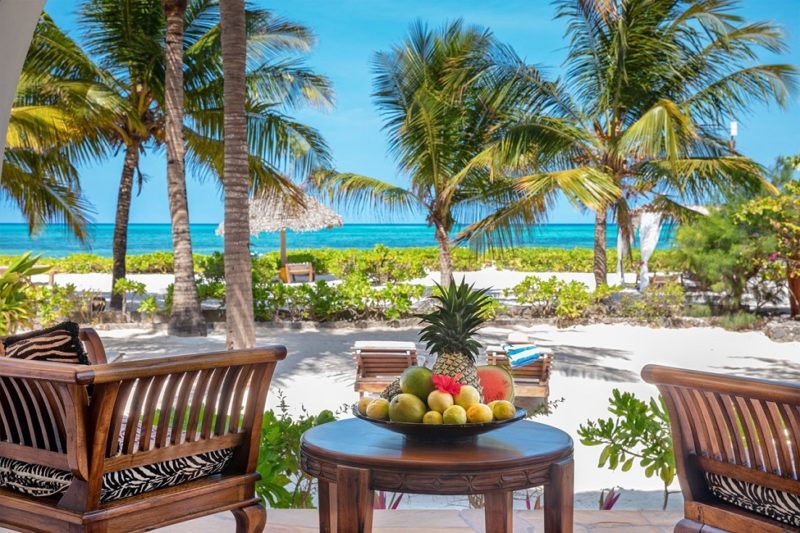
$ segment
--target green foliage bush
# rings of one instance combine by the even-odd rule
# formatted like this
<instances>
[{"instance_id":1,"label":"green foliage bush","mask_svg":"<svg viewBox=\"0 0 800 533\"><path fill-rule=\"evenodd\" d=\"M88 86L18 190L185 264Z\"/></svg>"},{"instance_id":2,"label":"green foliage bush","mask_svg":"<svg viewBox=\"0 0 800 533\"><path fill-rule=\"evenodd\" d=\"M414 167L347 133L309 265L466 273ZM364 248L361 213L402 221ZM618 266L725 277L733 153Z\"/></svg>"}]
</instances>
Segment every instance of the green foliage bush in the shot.
<instances>
[{"instance_id":1,"label":"green foliage bush","mask_svg":"<svg viewBox=\"0 0 800 533\"><path fill-rule=\"evenodd\" d=\"M6 335L13 334L17 329L31 324L35 315L35 301L28 290L32 287L29 277L49 271L49 267L36 264L41 257L25 253L9 262L8 268L0 277L0 335Z\"/></svg>"},{"instance_id":2,"label":"green foliage bush","mask_svg":"<svg viewBox=\"0 0 800 533\"><path fill-rule=\"evenodd\" d=\"M657 399L651 398L648 402L638 399L631 393L622 393L615 388L609 401L609 411L613 416L606 419L590 420L579 426L578 434L584 446L602 446L598 467L613 470L619 468L623 472L628 472L636 461L645 469L644 473L647 478L657 475L664 485L663 509L667 508L669 487L675 479L676 471L668 415L662 398Z\"/></svg>"},{"instance_id":3,"label":"green foliage bush","mask_svg":"<svg viewBox=\"0 0 800 533\"><path fill-rule=\"evenodd\" d=\"M639 295L623 295L620 299L617 314L624 317L629 317L644 320L650 320L664 318L672 318L681 315L685 302L685 293L682 285L675 283L668 283L658 286L649 286Z\"/></svg>"},{"instance_id":4,"label":"green foliage bush","mask_svg":"<svg viewBox=\"0 0 800 533\"><path fill-rule=\"evenodd\" d=\"M553 316L565 320L574 320L583 316L593 302L593 297L586 285L573 280L568 282L560 280L553 276L548 279L541 279L535 276L527 276L522 282L506 293L514 295L518 303L527 304L534 316L542 317Z\"/></svg>"},{"instance_id":5,"label":"green foliage bush","mask_svg":"<svg viewBox=\"0 0 800 533\"><path fill-rule=\"evenodd\" d=\"M733 311L741 308L743 296L751 283L760 305L776 299L775 286L779 287L785 278L785 272L780 263L769 260L770 255L777 247L776 237L756 224L746 223L741 217L742 206L734 202L711 212L708 216L697 217L693 222L682 224L677 231L675 255L682 270L690 272L703 288L723 294L722 303L724 308Z\"/></svg>"},{"instance_id":6,"label":"green foliage bush","mask_svg":"<svg viewBox=\"0 0 800 533\"><path fill-rule=\"evenodd\" d=\"M375 283L406 281L424 276L426 271L439 270L438 249L433 247L390 248L380 244L371 249L339 249L327 248L294 250L288 253L289 262L312 262L316 272L327 273L342 278L353 272L364 272ZM493 263L497 268L536 272L593 272L593 251L588 248L565 249L561 248L518 247L512 249L500 251L493 257L489 255L479 255L466 248L456 248L453 252L453 263L455 271L475 271ZM111 273L113 259L87 253L78 253L59 258L44 258L43 263L54 266L61 273ZM172 273L172 252L165 251L142 254L127 255L126 266L128 273ZM652 257L650 263L652 270L673 271L679 266L674 250L658 250ZM211 255L194 254L196 272L203 273L208 270L221 275L221 253L216 251ZM276 251L262 254L253 262L266 271L277 271L280 259ZM616 254L614 249L608 251L608 264L615 264ZM0 265L7 265L13 260L14 256L0 256ZM638 263L638 252L634 252L633 265Z\"/></svg>"},{"instance_id":7,"label":"green foliage bush","mask_svg":"<svg viewBox=\"0 0 800 533\"><path fill-rule=\"evenodd\" d=\"M734 331L739 331L753 329L758 323L758 316L748 312L740 311L738 312L724 315L719 318L719 326L727 330Z\"/></svg>"},{"instance_id":8,"label":"green foliage bush","mask_svg":"<svg viewBox=\"0 0 800 533\"><path fill-rule=\"evenodd\" d=\"M280 401L276 410L270 410L264 413L257 470L261 474L261 478L256 484L256 494L268 503L271 508L313 508L314 480L300 469L300 440L303 433L309 429L336 420L336 414L329 410L325 410L316 415L310 415L304 408L298 417L290 416L283 392L278 391Z\"/></svg>"}]
</instances>

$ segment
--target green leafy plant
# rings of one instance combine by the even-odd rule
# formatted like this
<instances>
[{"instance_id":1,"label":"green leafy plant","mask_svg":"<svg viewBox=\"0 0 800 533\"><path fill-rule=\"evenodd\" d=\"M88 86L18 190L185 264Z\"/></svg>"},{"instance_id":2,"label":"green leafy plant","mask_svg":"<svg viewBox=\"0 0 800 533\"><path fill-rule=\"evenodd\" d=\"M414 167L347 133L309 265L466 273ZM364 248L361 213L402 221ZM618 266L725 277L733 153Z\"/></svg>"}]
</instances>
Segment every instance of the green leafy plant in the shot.
<instances>
[{"instance_id":1,"label":"green leafy plant","mask_svg":"<svg viewBox=\"0 0 800 533\"><path fill-rule=\"evenodd\" d=\"M73 318L82 311L86 311L85 294L78 293L73 283L63 286L55 285L51 287L43 286L33 286L28 289L31 298L35 303L36 322L42 327L46 327L62 321Z\"/></svg>"},{"instance_id":2,"label":"green leafy plant","mask_svg":"<svg viewBox=\"0 0 800 533\"><path fill-rule=\"evenodd\" d=\"M668 415L662 398L657 399L651 398L648 402L638 399L630 392L622 393L614 388L608 410L613 416L606 419L590 420L579 426L578 434L584 446L602 446L598 467L613 470L630 471L636 461L644 469L644 473L647 478L658 476L663 484L663 510L667 507L670 487L676 476L675 462Z\"/></svg>"},{"instance_id":3,"label":"green leafy plant","mask_svg":"<svg viewBox=\"0 0 800 533\"><path fill-rule=\"evenodd\" d=\"M667 283L659 286L649 286L640 294L634 295L624 294L620 299L617 313L622 316L648 321L679 316L682 312L685 304L685 293L682 285L675 283Z\"/></svg>"},{"instance_id":4,"label":"green leafy plant","mask_svg":"<svg viewBox=\"0 0 800 533\"><path fill-rule=\"evenodd\" d=\"M0 335L6 335L14 333L18 328L31 324L35 314L35 300L29 291L31 284L31 276L44 273L50 270L50 266L37 266L40 256L27 252L11 261L5 272L0 275Z\"/></svg>"},{"instance_id":5,"label":"green leafy plant","mask_svg":"<svg viewBox=\"0 0 800 533\"><path fill-rule=\"evenodd\" d=\"M560 280L553 276L545 280L535 276L527 276L523 281L505 294L513 294L516 298L518 303L527 304L533 316L555 316L563 321L572 321L583 316L594 301L586 285L573 280L568 282Z\"/></svg>"},{"instance_id":6,"label":"green leafy plant","mask_svg":"<svg viewBox=\"0 0 800 533\"><path fill-rule=\"evenodd\" d=\"M143 316L152 317L161 310L156 299L155 295L149 295L143 299L139 304L138 308L138 312Z\"/></svg>"},{"instance_id":7,"label":"green leafy plant","mask_svg":"<svg viewBox=\"0 0 800 533\"><path fill-rule=\"evenodd\" d=\"M129 295L141 295L145 294L146 286L143 282L139 282L125 278L119 278L116 282L113 288L113 293L122 295L122 312L123 316L127 316L128 298Z\"/></svg>"},{"instance_id":8,"label":"green leafy plant","mask_svg":"<svg viewBox=\"0 0 800 533\"><path fill-rule=\"evenodd\" d=\"M279 403L276 410L270 410L264 413L257 470L262 477L256 484L256 493L273 508L313 508L314 480L300 469L300 441L302 434L310 428L336 420L336 414L329 410L325 410L316 415L310 415L304 408L298 416L291 416L282 391L278 391Z\"/></svg>"}]
</instances>

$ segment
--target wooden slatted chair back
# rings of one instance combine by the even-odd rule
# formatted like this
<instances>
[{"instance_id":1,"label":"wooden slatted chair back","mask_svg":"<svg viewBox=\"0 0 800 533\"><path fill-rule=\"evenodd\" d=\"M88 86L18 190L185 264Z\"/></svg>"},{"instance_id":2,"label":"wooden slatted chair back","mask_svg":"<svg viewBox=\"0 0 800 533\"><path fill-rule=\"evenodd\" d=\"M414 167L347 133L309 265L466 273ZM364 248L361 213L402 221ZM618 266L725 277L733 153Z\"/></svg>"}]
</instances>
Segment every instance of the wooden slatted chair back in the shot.
<instances>
[{"instance_id":1,"label":"wooden slatted chair back","mask_svg":"<svg viewBox=\"0 0 800 533\"><path fill-rule=\"evenodd\" d=\"M704 473L715 474L775 489L800 494L800 390L799 385L649 365L642 370L644 380L657 386L664 399L670 418L677 470L686 502L711 501Z\"/></svg>"}]
</instances>

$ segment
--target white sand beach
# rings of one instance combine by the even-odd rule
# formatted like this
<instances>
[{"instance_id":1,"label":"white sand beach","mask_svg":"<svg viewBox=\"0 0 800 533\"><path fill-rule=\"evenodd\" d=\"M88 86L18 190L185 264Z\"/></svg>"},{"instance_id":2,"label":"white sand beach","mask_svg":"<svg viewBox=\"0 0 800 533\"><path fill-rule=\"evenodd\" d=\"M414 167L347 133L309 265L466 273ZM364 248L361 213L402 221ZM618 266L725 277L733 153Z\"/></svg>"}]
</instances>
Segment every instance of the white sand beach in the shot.
<instances>
[{"instance_id":1,"label":"white sand beach","mask_svg":"<svg viewBox=\"0 0 800 533\"><path fill-rule=\"evenodd\" d=\"M563 399L552 414L538 419L565 430L575 439L575 487L578 507L591 508L596 506L596 490L619 485L627 490L647 491L624 494L617 508L660 508L661 484L657 478L646 479L638 467L627 473L596 469L600 449L583 446L577 440L577 427L586 420L607 416L607 399L615 387L647 398L656 394L655 388L642 382L639 372L644 365L651 363L790 381L800 380L800 343L775 343L760 332L736 333L717 328L660 329L628 325L589 325L559 329L552 325L531 324L512 327L487 327L480 332L483 345L495 343L514 331L524 332L541 345L551 348L556 356L551 385L551 399ZM349 349L357 339L417 341L418 330L414 328L394 329L390 328L348 329L319 328L287 330L258 327L258 343L282 343L289 348L289 357L278 366L269 400L270 408L277 403L279 389L283 392L290 407L295 413L303 405L312 413L352 403L357 397L353 390L354 368ZM171 337L162 332L142 329L114 329L100 332L112 358L123 352L125 358L144 358L224 349L224 334L220 331L203 338L185 338ZM411 499L402 506L427 505L425 499ZM680 495L675 495L669 508L680 509ZM424 354L423 346L417 343L420 353ZM677 481L672 488L678 490Z\"/></svg>"}]
</instances>

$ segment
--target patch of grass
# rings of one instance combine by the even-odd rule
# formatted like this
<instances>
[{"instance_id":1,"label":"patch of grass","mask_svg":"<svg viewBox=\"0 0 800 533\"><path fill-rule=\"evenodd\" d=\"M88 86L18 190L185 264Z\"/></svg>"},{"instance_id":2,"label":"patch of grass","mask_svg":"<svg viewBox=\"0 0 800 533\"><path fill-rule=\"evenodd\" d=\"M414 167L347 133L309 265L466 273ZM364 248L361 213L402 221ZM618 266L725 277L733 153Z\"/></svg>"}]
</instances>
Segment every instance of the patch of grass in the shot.
<instances>
[{"instance_id":1,"label":"patch of grass","mask_svg":"<svg viewBox=\"0 0 800 533\"><path fill-rule=\"evenodd\" d=\"M684 311L685 316L689 317L698 318L707 318L712 316L712 310L710 306L706 304L694 304L686 307Z\"/></svg>"},{"instance_id":2,"label":"patch of grass","mask_svg":"<svg viewBox=\"0 0 800 533\"><path fill-rule=\"evenodd\" d=\"M758 322L758 317L751 313L741 311L720 317L719 322L720 327L732 331L739 331L753 329Z\"/></svg>"}]
</instances>

